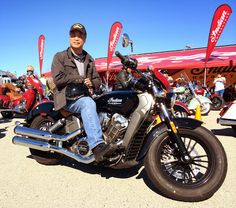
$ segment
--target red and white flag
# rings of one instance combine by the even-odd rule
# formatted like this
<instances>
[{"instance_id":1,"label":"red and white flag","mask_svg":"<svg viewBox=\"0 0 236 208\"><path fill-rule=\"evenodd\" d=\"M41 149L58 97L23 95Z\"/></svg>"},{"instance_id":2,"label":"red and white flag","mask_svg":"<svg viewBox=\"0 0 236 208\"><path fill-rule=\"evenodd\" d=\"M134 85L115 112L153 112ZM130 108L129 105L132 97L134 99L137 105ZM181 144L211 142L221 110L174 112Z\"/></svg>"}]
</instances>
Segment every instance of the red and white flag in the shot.
<instances>
[{"instance_id":1,"label":"red and white flag","mask_svg":"<svg viewBox=\"0 0 236 208\"><path fill-rule=\"evenodd\" d=\"M110 30L109 40L108 47L107 64L107 71L108 73L110 62L111 64L112 57L114 52L119 38L122 30L122 24L119 22L114 22Z\"/></svg>"},{"instance_id":2,"label":"red and white flag","mask_svg":"<svg viewBox=\"0 0 236 208\"><path fill-rule=\"evenodd\" d=\"M39 59L40 73L40 77L42 74L42 68L43 64L44 52L45 39L44 35L40 35L38 41L38 51Z\"/></svg>"},{"instance_id":3,"label":"red and white flag","mask_svg":"<svg viewBox=\"0 0 236 208\"><path fill-rule=\"evenodd\" d=\"M224 4L220 6L216 9L216 10L213 17L209 34L208 43L205 60L205 65L208 60L219 38L228 20L232 12L230 5Z\"/></svg>"}]
</instances>

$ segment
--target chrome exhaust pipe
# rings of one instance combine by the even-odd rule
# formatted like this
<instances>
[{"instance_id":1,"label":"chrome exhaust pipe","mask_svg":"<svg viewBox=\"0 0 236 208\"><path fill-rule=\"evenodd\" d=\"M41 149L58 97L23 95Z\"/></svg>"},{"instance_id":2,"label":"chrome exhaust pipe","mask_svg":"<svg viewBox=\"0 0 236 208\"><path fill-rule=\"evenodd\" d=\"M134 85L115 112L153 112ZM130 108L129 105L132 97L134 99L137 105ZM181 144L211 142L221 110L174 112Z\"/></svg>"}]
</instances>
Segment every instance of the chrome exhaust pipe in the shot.
<instances>
[{"instance_id":1,"label":"chrome exhaust pipe","mask_svg":"<svg viewBox=\"0 0 236 208\"><path fill-rule=\"evenodd\" d=\"M73 132L66 135L61 135L53 134L47 131L40 130L26 127L20 126L16 126L14 130L14 133L20 135L29 137L34 138L40 139L48 141L52 140L57 141L67 141L82 133L83 132L82 129L79 129Z\"/></svg>"},{"instance_id":2,"label":"chrome exhaust pipe","mask_svg":"<svg viewBox=\"0 0 236 208\"><path fill-rule=\"evenodd\" d=\"M59 153L63 155L65 155L79 162L86 164L88 164L94 161L95 161L94 155L84 158L64 148L59 147L54 145L52 145L47 142L31 139L26 138L24 137L14 136L12 140L13 145L14 144L23 146L38 150L43 151L51 151Z\"/></svg>"}]
</instances>

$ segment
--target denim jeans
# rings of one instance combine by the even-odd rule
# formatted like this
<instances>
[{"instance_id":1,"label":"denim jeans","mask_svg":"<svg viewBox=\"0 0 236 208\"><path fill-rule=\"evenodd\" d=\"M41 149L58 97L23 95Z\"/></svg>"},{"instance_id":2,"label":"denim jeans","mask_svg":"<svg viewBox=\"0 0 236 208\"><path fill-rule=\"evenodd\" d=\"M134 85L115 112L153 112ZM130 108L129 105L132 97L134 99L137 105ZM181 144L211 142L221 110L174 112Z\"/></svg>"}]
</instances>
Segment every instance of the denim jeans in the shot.
<instances>
[{"instance_id":1,"label":"denim jeans","mask_svg":"<svg viewBox=\"0 0 236 208\"><path fill-rule=\"evenodd\" d=\"M216 94L220 96L223 97L224 93L224 89L217 91L215 91L215 95Z\"/></svg>"},{"instance_id":2,"label":"denim jeans","mask_svg":"<svg viewBox=\"0 0 236 208\"><path fill-rule=\"evenodd\" d=\"M70 101L64 108L67 110L76 114L80 114L82 119L85 131L87 136L86 138L90 148L92 149L98 145L99 144L104 142L102 136L102 132L100 123L96 110L96 104L92 98L90 97L83 97L74 101Z\"/></svg>"}]
</instances>

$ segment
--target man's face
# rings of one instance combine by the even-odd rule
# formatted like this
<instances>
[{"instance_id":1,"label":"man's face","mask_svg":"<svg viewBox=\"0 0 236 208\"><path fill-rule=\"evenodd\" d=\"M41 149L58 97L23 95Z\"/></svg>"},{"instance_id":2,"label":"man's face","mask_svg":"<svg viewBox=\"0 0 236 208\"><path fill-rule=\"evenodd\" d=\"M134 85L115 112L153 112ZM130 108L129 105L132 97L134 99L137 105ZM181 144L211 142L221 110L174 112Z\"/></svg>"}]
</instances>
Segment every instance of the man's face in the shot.
<instances>
[{"instance_id":1,"label":"man's face","mask_svg":"<svg viewBox=\"0 0 236 208\"><path fill-rule=\"evenodd\" d=\"M85 42L85 38L84 34L83 34L80 32L75 30L75 31L70 32L70 46L74 49L83 49L83 46Z\"/></svg>"}]
</instances>

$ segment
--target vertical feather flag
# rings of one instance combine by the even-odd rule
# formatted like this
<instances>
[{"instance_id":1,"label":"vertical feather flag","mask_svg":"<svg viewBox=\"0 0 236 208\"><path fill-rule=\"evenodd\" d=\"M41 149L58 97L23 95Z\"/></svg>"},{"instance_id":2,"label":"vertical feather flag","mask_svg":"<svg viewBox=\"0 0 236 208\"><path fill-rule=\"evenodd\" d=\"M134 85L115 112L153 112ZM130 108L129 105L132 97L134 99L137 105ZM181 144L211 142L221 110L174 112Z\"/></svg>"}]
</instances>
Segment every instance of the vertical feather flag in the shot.
<instances>
[{"instance_id":1,"label":"vertical feather flag","mask_svg":"<svg viewBox=\"0 0 236 208\"><path fill-rule=\"evenodd\" d=\"M45 39L44 35L40 35L38 41L38 51L39 59L40 73L40 77L42 74L43 59L44 57L44 49Z\"/></svg>"},{"instance_id":2,"label":"vertical feather flag","mask_svg":"<svg viewBox=\"0 0 236 208\"><path fill-rule=\"evenodd\" d=\"M113 24L110 30L110 32L108 46L107 64L107 83L108 85L109 68L110 62L111 64L112 57L114 52L119 38L121 33L122 28L122 24L120 22L117 22L113 23Z\"/></svg>"}]
</instances>

